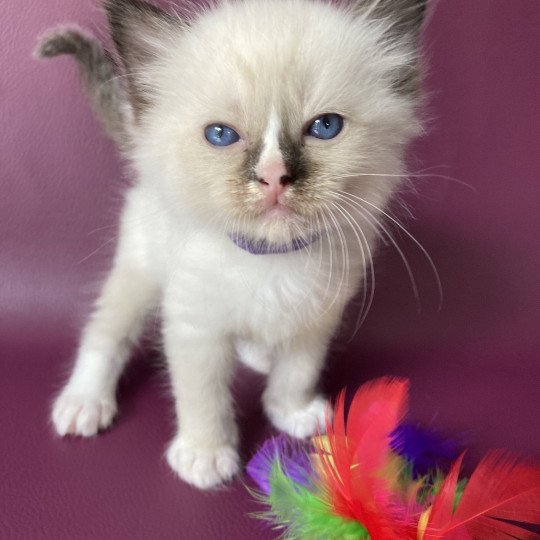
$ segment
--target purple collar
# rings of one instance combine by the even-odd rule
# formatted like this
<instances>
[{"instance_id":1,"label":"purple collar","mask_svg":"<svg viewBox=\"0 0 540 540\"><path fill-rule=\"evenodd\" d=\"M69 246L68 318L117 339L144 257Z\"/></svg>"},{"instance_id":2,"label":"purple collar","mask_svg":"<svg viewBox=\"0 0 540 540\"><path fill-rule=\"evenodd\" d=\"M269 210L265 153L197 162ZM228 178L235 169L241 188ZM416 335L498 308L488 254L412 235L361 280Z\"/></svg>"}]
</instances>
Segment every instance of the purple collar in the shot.
<instances>
[{"instance_id":1,"label":"purple collar","mask_svg":"<svg viewBox=\"0 0 540 540\"><path fill-rule=\"evenodd\" d=\"M294 238L288 243L278 244L270 243L265 240L253 240L241 234L230 234L229 236L235 245L248 252L255 255L283 254L303 249L319 239L319 235L313 234L307 238Z\"/></svg>"}]
</instances>

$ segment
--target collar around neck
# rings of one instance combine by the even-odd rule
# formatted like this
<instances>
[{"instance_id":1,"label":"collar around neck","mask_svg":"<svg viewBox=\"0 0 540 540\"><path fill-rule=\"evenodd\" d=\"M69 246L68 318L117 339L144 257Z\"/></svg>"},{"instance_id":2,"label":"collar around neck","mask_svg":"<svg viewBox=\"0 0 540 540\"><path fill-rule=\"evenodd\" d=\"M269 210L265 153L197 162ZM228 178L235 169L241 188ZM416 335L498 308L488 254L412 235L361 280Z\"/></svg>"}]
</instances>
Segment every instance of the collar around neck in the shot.
<instances>
[{"instance_id":1,"label":"collar around neck","mask_svg":"<svg viewBox=\"0 0 540 540\"><path fill-rule=\"evenodd\" d=\"M258 240L252 239L242 234L233 233L228 235L235 245L251 254L256 255L281 254L289 253L303 249L312 244L320 238L316 233L306 238L293 238L290 242L281 244L271 243L265 240Z\"/></svg>"}]
</instances>

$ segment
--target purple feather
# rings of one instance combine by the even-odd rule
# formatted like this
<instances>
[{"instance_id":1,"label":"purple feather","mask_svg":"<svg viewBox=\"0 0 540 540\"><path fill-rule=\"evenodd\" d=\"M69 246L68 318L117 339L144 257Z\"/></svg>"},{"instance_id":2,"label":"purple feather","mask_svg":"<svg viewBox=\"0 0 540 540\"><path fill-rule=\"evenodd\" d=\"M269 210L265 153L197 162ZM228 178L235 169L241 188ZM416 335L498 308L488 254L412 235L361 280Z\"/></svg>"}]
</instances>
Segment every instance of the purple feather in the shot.
<instances>
[{"instance_id":1,"label":"purple feather","mask_svg":"<svg viewBox=\"0 0 540 540\"><path fill-rule=\"evenodd\" d=\"M246 469L248 474L257 485L262 492L267 496L270 492L269 477L273 466L276 460L279 460L282 468L286 475L299 484L306 487L310 485L310 478L313 472L308 453L312 447L308 443L292 440L283 435L268 439L251 459L248 463Z\"/></svg>"},{"instance_id":2,"label":"purple feather","mask_svg":"<svg viewBox=\"0 0 540 540\"><path fill-rule=\"evenodd\" d=\"M422 476L438 468L445 468L459 456L459 445L456 441L444 438L435 432L419 426L405 423L399 426L392 434L391 446L392 450L407 460L412 466L413 477Z\"/></svg>"},{"instance_id":3,"label":"purple feather","mask_svg":"<svg viewBox=\"0 0 540 540\"><path fill-rule=\"evenodd\" d=\"M268 495L270 491L269 479L274 463L278 460L285 474L300 485L308 487L314 475L314 471L309 458L309 454L313 449L309 442L294 440L282 434L281 435L267 439L259 450L251 459L247 465L246 470L248 474L264 495ZM404 458L411 464L414 478L427 474L438 468L444 469L457 458L460 452L460 446L456 441L444 438L435 432L419 426L405 423L399 426L392 434L391 445L392 450Z\"/></svg>"}]
</instances>

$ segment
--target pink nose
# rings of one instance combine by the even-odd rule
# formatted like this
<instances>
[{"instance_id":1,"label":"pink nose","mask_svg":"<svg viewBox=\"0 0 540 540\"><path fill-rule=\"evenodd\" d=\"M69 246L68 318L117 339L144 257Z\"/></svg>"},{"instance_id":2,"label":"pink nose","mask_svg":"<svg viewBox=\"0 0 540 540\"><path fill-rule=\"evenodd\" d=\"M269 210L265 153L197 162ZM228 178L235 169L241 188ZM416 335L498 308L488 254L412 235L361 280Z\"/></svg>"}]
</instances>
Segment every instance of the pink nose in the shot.
<instances>
[{"instance_id":1,"label":"pink nose","mask_svg":"<svg viewBox=\"0 0 540 540\"><path fill-rule=\"evenodd\" d=\"M283 161L279 160L270 163L260 167L256 171L258 180L267 200L267 203L273 205L279 202L279 198L293 181L293 179Z\"/></svg>"}]
</instances>

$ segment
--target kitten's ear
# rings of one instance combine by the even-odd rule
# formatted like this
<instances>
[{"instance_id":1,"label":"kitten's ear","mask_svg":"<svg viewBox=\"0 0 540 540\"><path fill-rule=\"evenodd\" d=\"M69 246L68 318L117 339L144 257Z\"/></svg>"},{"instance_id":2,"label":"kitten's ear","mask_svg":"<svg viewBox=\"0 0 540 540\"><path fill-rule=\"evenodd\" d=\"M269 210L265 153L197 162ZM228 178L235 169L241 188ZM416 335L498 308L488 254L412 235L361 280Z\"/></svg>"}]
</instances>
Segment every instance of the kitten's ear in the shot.
<instances>
[{"instance_id":1,"label":"kitten's ear","mask_svg":"<svg viewBox=\"0 0 540 540\"><path fill-rule=\"evenodd\" d=\"M137 117L151 101L151 85L148 77L144 77L145 67L163 55L171 43L183 29L184 25L181 20L175 17L153 5L141 0L105 0L104 6L107 14L113 40L126 71L130 100Z\"/></svg>"},{"instance_id":2,"label":"kitten's ear","mask_svg":"<svg viewBox=\"0 0 540 540\"><path fill-rule=\"evenodd\" d=\"M354 9L356 16L366 19L381 21L386 28L384 39L391 44L395 42L409 50L409 54L406 61L392 69L392 88L399 94L415 99L420 96L421 67L419 57L420 33L425 16L428 0L357 0Z\"/></svg>"},{"instance_id":3,"label":"kitten's ear","mask_svg":"<svg viewBox=\"0 0 540 540\"><path fill-rule=\"evenodd\" d=\"M356 0L355 11L360 15L367 18L387 20L389 25L387 34L392 37L399 38L409 37L414 39L416 46L425 14L428 0Z\"/></svg>"}]
</instances>

